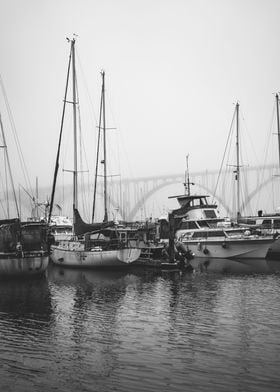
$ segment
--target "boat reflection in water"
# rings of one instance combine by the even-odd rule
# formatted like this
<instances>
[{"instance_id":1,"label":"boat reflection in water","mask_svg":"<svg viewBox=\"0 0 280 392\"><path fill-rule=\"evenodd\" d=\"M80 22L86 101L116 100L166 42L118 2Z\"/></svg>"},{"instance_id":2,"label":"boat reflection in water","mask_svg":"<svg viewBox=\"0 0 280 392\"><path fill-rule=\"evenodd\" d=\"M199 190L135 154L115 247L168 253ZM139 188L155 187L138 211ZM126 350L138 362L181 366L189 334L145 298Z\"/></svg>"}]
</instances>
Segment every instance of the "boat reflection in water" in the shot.
<instances>
[{"instance_id":1,"label":"boat reflection in water","mask_svg":"<svg viewBox=\"0 0 280 392\"><path fill-rule=\"evenodd\" d=\"M279 328L280 296L279 276L275 274L242 274L188 273L184 271L164 271L157 269L139 269L104 271L65 268L50 264L47 279L22 282L4 282L0 286L0 315L1 345L0 390L18 392L28 391L93 392L122 391L181 392L196 390L201 392L220 391L277 391L280 384L279 366L280 332ZM207 271L214 271L214 260L210 261Z\"/></svg>"},{"instance_id":2,"label":"boat reflection in water","mask_svg":"<svg viewBox=\"0 0 280 392\"><path fill-rule=\"evenodd\" d=\"M0 285L0 309L1 351L0 386L0 391L31 391L38 390L45 391L39 385L47 385L48 379L46 360L52 350L49 343L52 337L50 325L52 317L52 312L51 297L46 277L44 277L29 279L13 279L1 280Z\"/></svg>"},{"instance_id":3,"label":"boat reflection in water","mask_svg":"<svg viewBox=\"0 0 280 392\"><path fill-rule=\"evenodd\" d=\"M1 279L0 283L0 307L1 319L9 316L9 320L13 319L18 320L19 318L29 320L31 315L42 322L50 322L52 309L51 306L51 297L46 277L37 277L39 278L27 279ZM43 326L38 323L38 330Z\"/></svg>"},{"instance_id":4,"label":"boat reflection in water","mask_svg":"<svg viewBox=\"0 0 280 392\"><path fill-rule=\"evenodd\" d=\"M194 273L201 272L227 273L236 274L266 273L271 273L275 272L280 271L280 262L264 259L227 259L217 258L219 259L211 258L202 258L196 257L190 261L190 265L192 266Z\"/></svg>"}]
</instances>

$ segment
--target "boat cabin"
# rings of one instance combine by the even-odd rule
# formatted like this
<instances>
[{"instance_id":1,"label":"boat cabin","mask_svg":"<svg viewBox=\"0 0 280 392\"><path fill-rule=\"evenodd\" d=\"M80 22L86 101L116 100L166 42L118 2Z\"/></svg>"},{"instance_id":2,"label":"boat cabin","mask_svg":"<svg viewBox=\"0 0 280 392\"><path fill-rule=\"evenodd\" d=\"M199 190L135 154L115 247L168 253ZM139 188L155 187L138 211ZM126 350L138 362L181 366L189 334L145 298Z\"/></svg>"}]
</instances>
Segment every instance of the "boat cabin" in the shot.
<instances>
[{"instance_id":1,"label":"boat cabin","mask_svg":"<svg viewBox=\"0 0 280 392\"><path fill-rule=\"evenodd\" d=\"M252 235L251 231L245 228L230 228L232 229L224 228L226 229L221 228L211 229L212 228L202 230L197 229L193 230L178 230L176 233L176 239L180 241L189 240L211 240L216 241L214 240L230 239L234 240L235 239L244 239L248 238Z\"/></svg>"},{"instance_id":2,"label":"boat cabin","mask_svg":"<svg viewBox=\"0 0 280 392\"><path fill-rule=\"evenodd\" d=\"M260 230L263 232L268 233L272 233L279 232L280 230L280 216L278 215L269 215L267 216L250 217L242 218L239 220L239 224L246 227L253 228Z\"/></svg>"},{"instance_id":3,"label":"boat cabin","mask_svg":"<svg viewBox=\"0 0 280 392\"><path fill-rule=\"evenodd\" d=\"M176 210L172 210L175 215L175 218L185 218L189 219L196 220L220 219L219 213L217 209L217 204L209 204L207 200L208 195L181 195L177 196L172 196L168 198L177 198L180 208Z\"/></svg>"}]
</instances>

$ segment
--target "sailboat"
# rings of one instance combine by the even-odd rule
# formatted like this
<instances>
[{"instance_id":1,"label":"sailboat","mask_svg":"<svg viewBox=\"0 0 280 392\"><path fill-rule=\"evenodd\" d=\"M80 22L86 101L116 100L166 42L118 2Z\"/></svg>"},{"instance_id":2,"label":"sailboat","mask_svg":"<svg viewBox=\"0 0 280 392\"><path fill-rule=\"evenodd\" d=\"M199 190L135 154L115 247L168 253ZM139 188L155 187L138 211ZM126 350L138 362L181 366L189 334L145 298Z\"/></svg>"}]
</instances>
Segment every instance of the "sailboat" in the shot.
<instances>
[{"instance_id":1,"label":"sailboat","mask_svg":"<svg viewBox=\"0 0 280 392\"><path fill-rule=\"evenodd\" d=\"M237 157L236 169L235 171L237 184L236 191L237 209L236 216L237 224L227 218L220 217L217 204L209 203L207 195L191 195L190 190L190 183L188 180L188 188L184 195L170 197L176 197L180 207L172 212L172 218L174 222L175 241L179 242L185 248L185 252L190 252L195 256L191 263L196 264L196 258L213 259L230 259L247 260L264 259L275 240L272 235L259 234L252 231L245 227L241 227L238 223L241 216L239 206L240 197L239 180L239 154L238 150L239 144L239 103L237 103L235 108L236 122L236 135Z\"/></svg>"},{"instance_id":2,"label":"sailboat","mask_svg":"<svg viewBox=\"0 0 280 392\"><path fill-rule=\"evenodd\" d=\"M257 215L253 216L246 216L241 218L239 223L244 226L256 230L260 233L273 235L276 239L276 240L269 250L268 254L268 258L279 259L280 253L280 213L279 209L275 212L269 213L265 213L261 210L259 210ZM278 93L275 94L276 115L277 129L278 147L278 151L279 169L280 167L280 130L279 107L279 97Z\"/></svg>"},{"instance_id":3,"label":"sailboat","mask_svg":"<svg viewBox=\"0 0 280 392\"><path fill-rule=\"evenodd\" d=\"M20 210L16 195L6 141L1 114L0 115L1 141L1 148L4 154L4 165L1 167L6 167L5 177L8 178L11 185L16 213L14 218L10 218L10 213L9 204L7 201L7 214L8 218L0 220L0 277L28 277L44 275L49 263L49 256L47 244L47 224L40 222L25 222L21 220L20 214Z\"/></svg>"},{"instance_id":4,"label":"sailboat","mask_svg":"<svg viewBox=\"0 0 280 392\"><path fill-rule=\"evenodd\" d=\"M60 147L61 143L65 105L67 101L67 94L70 69L72 67L72 79L73 83L72 90L74 146L73 194L73 230L71 238L64 239L57 242L51 246L51 257L54 264L63 266L74 267L101 268L99 267L123 267L132 263L138 259L140 255L140 249L130 246L130 241L128 233L126 229L117 227L114 222L108 221L108 210L106 152L106 135L105 112L105 72L101 71L102 79L102 86L99 125L99 133L97 151L97 161L99 157L99 145L101 130L103 133L103 158L102 162L104 170L104 217L103 222L94 222L94 218L97 172L95 178L95 186L92 219L92 223L85 223L80 216L78 208L78 188L77 147L77 132L76 107L78 100L76 86L75 47L75 37L70 41L71 45L68 68L62 119L55 170L49 214L49 221L50 223L55 190L56 180L59 164Z\"/></svg>"}]
</instances>

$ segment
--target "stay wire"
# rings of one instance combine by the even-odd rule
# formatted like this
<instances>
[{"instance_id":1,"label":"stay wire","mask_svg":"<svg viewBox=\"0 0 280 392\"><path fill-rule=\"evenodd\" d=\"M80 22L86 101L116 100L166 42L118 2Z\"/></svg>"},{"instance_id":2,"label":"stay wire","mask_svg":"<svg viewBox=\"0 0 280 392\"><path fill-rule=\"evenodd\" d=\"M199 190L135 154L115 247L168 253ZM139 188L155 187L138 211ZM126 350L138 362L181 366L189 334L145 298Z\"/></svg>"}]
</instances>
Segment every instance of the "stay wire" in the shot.
<instances>
[{"instance_id":1,"label":"stay wire","mask_svg":"<svg viewBox=\"0 0 280 392\"><path fill-rule=\"evenodd\" d=\"M230 128L227 139L225 149L224 151L222 160L221 165L219 171L217 180L213 195L212 201L212 203L216 195L218 185L220 180L220 175L221 177L222 170L224 163L225 158L228 148L229 141L232 134L233 125L236 115L236 109L234 112L230 126Z\"/></svg>"},{"instance_id":2,"label":"stay wire","mask_svg":"<svg viewBox=\"0 0 280 392\"><path fill-rule=\"evenodd\" d=\"M29 190L32 195L33 196L31 184L28 174L27 168L23 155L20 145L19 139L18 137L16 128L11 110L8 99L6 91L1 74L0 75L0 82L3 94L4 99L6 106L13 134L16 146L19 156L20 163L22 168L25 183Z\"/></svg>"}]
</instances>

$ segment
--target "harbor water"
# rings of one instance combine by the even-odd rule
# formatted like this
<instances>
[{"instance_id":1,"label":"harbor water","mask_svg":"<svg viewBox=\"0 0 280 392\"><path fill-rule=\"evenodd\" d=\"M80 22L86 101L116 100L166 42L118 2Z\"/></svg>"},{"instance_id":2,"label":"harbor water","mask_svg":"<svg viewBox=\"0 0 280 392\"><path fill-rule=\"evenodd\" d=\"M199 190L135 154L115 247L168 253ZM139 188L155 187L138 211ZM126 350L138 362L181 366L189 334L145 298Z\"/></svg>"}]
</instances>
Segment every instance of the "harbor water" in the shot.
<instances>
[{"instance_id":1,"label":"harbor water","mask_svg":"<svg viewBox=\"0 0 280 392\"><path fill-rule=\"evenodd\" d=\"M0 391L10 392L57 391L61 392L114 391L184 392L189 391L243 391L250 392L278 391L280 387L280 330L279 326L280 304L280 274L271 269L265 272L231 273L166 271L150 269L133 269L125 271L97 271L65 269L50 265L46 277L29 280L1 280L0 285L0 329L1 339L0 362Z\"/></svg>"}]
</instances>

